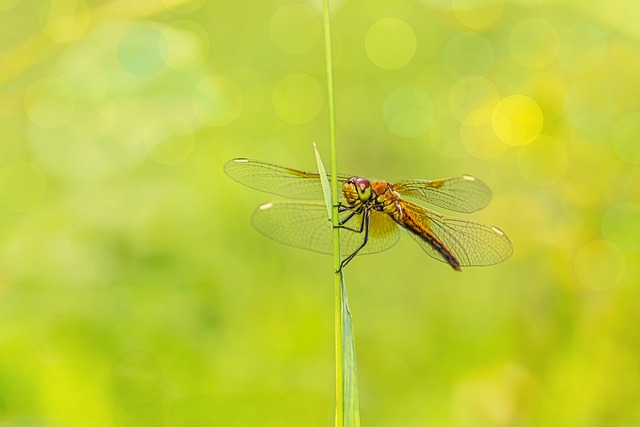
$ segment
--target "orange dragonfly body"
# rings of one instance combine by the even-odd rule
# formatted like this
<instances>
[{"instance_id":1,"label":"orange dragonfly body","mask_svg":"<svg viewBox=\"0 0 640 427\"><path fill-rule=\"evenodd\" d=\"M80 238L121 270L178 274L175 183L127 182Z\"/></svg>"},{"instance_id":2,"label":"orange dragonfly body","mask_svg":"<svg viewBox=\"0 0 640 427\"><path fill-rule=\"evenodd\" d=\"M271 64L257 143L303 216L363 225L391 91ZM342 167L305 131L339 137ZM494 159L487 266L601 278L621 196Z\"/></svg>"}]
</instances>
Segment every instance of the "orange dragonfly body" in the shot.
<instances>
[{"instance_id":1,"label":"orange dragonfly body","mask_svg":"<svg viewBox=\"0 0 640 427\"><path fill-rule=\"evenodd\" d=\"M358 254L374 253L388 249L398 241L401 229L405 229L428 255L460 271L462 266L485 266L502 262L511 256L513 249L508 237L497 227L469 220L446 216L404 199L409 196L452 211L470 213L484 208L491 199L491 191L482 181L468 175L436 180L409 180L392 183L339 173L338 178L342 184L342 193L339 202L341 237L341 247L350 254L342 261L341 269ZM267 237L288 245L328 254L333 252L331 226L324 202L317 201L323 198L319 174L247 159L233 159L225 164L225 172L236 181L259 190L298 200L269 202L262 205L253 213L252 222L255 228Z\"/></svg>"}]
</instances>

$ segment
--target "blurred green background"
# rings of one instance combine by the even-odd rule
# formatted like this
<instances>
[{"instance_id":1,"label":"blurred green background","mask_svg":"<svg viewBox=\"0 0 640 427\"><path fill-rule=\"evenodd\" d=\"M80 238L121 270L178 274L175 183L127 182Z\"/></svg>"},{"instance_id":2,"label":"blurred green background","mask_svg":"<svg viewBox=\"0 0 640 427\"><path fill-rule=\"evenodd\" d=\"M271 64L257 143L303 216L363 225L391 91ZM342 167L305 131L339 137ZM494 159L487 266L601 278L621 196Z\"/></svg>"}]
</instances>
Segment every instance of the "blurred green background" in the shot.
<instances>
[{"instance_id":1,"label":"blurred green background","mask_svg":"<svg viewBox=\"0 0 640 427\"><path fill-rule=\"evenodd\" d=\"M328 127L320 1L179 0L1 0L0 13L0 426L329 426L333 424L334 387L332 258L282 246L255 233L248 222L253 208L272 197L241 186L224 175L221 165L232 157L250 157L296 168L316 169L311 143L316 141L328 163ZM640 3L635 1L489 0L346 0L332 2L339 166L342 172L388 179L437 178L468 173L482 178L495 192L490 207L470 217L500 226L512 240L516 254L502 265L456 272L427 256L407 237L388 252L356 258L346 270L355 325L363 426L640 426L640 140Z\"/></svg>"}]
</instances>

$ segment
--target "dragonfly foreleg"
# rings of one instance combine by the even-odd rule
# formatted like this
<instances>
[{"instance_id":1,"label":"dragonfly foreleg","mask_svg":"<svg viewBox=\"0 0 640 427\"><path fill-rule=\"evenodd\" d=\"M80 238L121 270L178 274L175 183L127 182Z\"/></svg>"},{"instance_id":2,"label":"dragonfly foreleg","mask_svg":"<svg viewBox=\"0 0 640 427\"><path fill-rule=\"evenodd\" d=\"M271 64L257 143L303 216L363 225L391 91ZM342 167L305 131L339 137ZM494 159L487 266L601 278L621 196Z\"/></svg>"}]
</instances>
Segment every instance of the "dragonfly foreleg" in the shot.
<instances>
[{"instance_id":1,"label":"dragonfly foreleg","mask_svg":"<svg viewBox=\"0 0 640 427\"><path fill-rule=\"evenodd\" d=\"M355 229L345 225L351 219L356 215L360 214L364 211L364 207L361 206L356 209L351 211L347 216L340 221L338 227L347 230L359 233L363 232L364 224L364 216L359 229ZM345 206L343 212L344 212L350 209Z\"/></svg>"},{"instance_id":2,"label":"dragonfly foreleg","mask_svg":"<svg viewBox=\"0 0 640 427\"><path fill-rule=\"evenodd\" d=\"M363 215L363 219L360 232L364 231L364 236L362 244L353 252L346 258L341 262L340 268L338 272L347 265L368 242L369 226L370 217L368 211L365 211Z\"/></svg>"}]
</instances>

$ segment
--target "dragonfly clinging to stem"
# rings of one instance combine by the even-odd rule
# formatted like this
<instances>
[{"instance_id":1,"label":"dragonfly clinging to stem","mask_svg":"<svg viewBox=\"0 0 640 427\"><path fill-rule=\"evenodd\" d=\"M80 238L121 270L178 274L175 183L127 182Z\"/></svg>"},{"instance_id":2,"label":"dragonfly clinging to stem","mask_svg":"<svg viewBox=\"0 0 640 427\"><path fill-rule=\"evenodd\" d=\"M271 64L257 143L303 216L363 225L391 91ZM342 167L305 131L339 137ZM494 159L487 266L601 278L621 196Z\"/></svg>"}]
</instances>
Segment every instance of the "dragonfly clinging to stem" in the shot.
<instances>
[{"instance_id":1,"label":"dragonfly clinging to stem","mask_svg":"<svg viewBox=\"0 0 640 427\"><path fill-rule=\"evenodd\" d=\"M401 229L405 230L429 256L446 263L456 270L469 266L487 266L502 262L512 255L513 249L510 241L503 231L497 227L470 220L446 216L405 199L405 197L417 199L451 211L470 213L484 208L491 199L491 190L480 180L470 175L434 180L407 180L394 183L345 174L337 174L342 187L339 204L340 246L348 255L342 260L342 269L358 254L368 254L386 250L398 241ZM263 203L254 213L252 219L253 226L265 236L287 245L327 254L333 254L331 224L327 217L319 174L239 157L226 163L223 169L231 178L249 187L295 200Z\"/></svg>"}]
</instances>

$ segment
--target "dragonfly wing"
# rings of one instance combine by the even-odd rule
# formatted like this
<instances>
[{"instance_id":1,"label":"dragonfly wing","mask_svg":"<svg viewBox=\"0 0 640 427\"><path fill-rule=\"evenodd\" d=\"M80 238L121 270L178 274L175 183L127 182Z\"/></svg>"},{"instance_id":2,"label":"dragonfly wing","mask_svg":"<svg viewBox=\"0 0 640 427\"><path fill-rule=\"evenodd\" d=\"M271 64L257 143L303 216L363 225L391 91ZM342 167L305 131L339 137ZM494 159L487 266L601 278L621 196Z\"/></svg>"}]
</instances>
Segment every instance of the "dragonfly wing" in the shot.
<instances>
[{"instance_id":1,"label":"dragonfly wing","mask_svg":"<svg viewBox=\"0 0 640 427\"><path fill-rule=\"evenodd\" d=\"M403 181L393 184L393 189L402 195L415 198L448 210L459 212L468 213L483 209L490 201L492 194L491 190L480 180L469 175L436 180L413 180Z\"/></svg>"},{"instance_id":2,"label":"dragonfly wing","mask_svg":"<svg viewBox=\"0 0 640 427\"><path fill-rule=\"evenodd\" d=\"M485 266L499 263L509 258L513 252L512 244L506 235L497 227L473 221L445 216L425 208L405 201L403 206L420 224L428 229L450 249L459 261L461 266ZM428 255L442 262L448 262L423 239L411 232L411 235Z\"/></svg>"},{"instance_id":3,"label":"dragonfly wing","mask_svg":"<svg viewBox=\"0 0 640 427\"><path fill-rule=\"evenodd\" d=\"M387 249L394 245L400 239L400 232L398 226L388 214L378 211L370 211L370 217L368 239L366 246L358 253L366 254L379 252ZM358 229L362 223L362 215L355 215L346 225L349 228L340 230L341 244L341 250L343 255L347 256L357 249L362 243L364 236L364 232L359 233L351 230ZM345 212L341 215L345 216Z\"/></svg>"},{"instance_id":4,"label":"dragonfly wing","mask_svg":"<svg viewBox=\"0 0 640 427\"><path fill-rule=\"evenodd\" d=\"M263 204L254 213L252 219L253 226L263 235L283 244L326 254L333 254L333 229L327 215L326 207L322 202L300 201L275 201ZM369 241L359 253L364 254L382 251L392 246L398 241L400 234L397 226L389 216L380 212L373 212L370 221ZM362 244L364 237L364 232L351 231L360 229L362 222L362 215L355 215L344 225L350 229L340 229L341 247L342 255L349 255ZM341 214L342 218L346 218L348 211Z\"/></svg>"},{"instance_id":5,"label":"dragonfly wing","mask_svg":"<svg viewBox=\"0 0 640 427\"><path fill-rule=\"evenodd\" d=\"M298 199L323 199L323 193L318 173L283 167L260 161L247 159L234 159L227 162L224 166L225 173L233 179L247 186L261 191L278 195L284 197ZM351 177L340 173L338 178L341 183L347 180Z\"/></svg>"}]
</instances>

